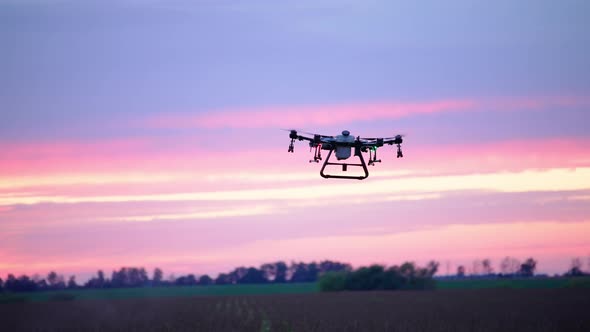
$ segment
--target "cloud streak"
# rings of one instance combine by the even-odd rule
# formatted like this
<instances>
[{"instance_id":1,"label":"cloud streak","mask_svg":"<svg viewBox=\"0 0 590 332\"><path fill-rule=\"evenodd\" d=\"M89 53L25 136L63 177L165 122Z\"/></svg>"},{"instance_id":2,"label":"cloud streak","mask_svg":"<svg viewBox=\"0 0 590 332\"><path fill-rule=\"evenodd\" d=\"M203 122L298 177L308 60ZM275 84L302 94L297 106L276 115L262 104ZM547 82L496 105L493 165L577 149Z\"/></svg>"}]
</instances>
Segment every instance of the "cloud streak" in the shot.
<instances>
[{"instance_id":1,"label":"cloud streak","mask_svg":"<svg viewBox=\"0 0 590 332\"><path fill-rule=\"evenodd\" d=\"M313 106L305 106L263 107L255 109L222 110L196 115L181 114L156 116L145 120L144 125L153 128L250 128L293 128L315 126L327 126L338 125L355 122L368 122L380 120L390 120L413 116L440 113L476 111L488 110L499 111L532 110L539 110L551 108L569 108L586 107L590 105L590 98L575 96L540 96L536 97L526 97L510 98L506 97L490 98L480 98L450 99L419 102L392 102Z\"/></svg>"},{"instance_id":2,"label":"cloud streak","mask_svg":"<svg viewBox=\"0 0 590 332\"><path fill-rule=\"evenodd\" d=\"M303 186L294 186L283 188L251 189L238 190L166 193L134 195L82 196L57 195L53 196L36 195L12 197L0 197L0 206L28 205L44 203L65 204L90 203L135 202L211 201L259 201L323 199L333 197L356 197L368 195L391 195L412 192L442 192L462 190L488 190L504 192L547 191L561 191L590 189L590 185L587 181L590 177L590 168L566 169L560 168L541 171L530 170L514 173L505 172L501 173L415 177L396 179L381 179L374 181L368 181L362 185L346 183L331 183L327 185Z\"/></svg>"},{"instance_id":3,"label":"cloud streak","mask_svg":"<svg viewBox=\"0 0 590 332\"><path fill-rule=\"evenodd\" d=\"M76 143L71 143L72 147L65 149L69 153L41 154L33 159L22 157L30 147L26 145L22 150L17 143L11 149L11 153L3 156L0 165L0 192L15 189L22 191L36 191L40 188L76 185L149 184L200 183L231 183L235 184L256 183L283 183L317 179L318 166L307 163L311 155L304 144L298 144L296 154L287 154L284 148L261 148L256 145L240 151L205 151L191 146L162 151L160 145L165 145L165 141L153 146L139 149L118 148L115 144L105 150L101 147L95 151L91 145L85 148ZM406 144L405 152L407 159L395 160L393 148L388 146L380 150L381 158L386 161L372 172L371 177L388 176L408 176L417 174L464 173L484 173L488 172L590 166L590 140L581 138L554 138L526 140L503 140L500 136L497 142L484 143L445 144L444 140L436 145L411 145L411 139ZM273 139L284 139L287 145L287 135L277 134ZM44 148L45 143L39 143L40 149Z\"/></svg>"}]
</instances>

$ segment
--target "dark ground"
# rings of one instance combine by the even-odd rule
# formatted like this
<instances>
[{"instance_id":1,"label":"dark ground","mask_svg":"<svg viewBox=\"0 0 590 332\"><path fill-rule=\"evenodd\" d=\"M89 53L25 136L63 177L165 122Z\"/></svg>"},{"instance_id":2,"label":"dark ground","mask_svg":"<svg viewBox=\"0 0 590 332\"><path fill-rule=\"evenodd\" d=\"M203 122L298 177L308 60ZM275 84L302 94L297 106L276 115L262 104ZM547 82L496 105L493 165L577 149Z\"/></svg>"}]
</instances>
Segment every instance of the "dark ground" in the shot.
<instances>
[{"instance_id":1,"label":"dark ground","mask_svg":"<svg viewBox=\"0 0 590 332\"><path fill-rule=\"evenodd\" d=\"M0 317L4 331L255 331L590 331L590 289L479 289L473 290L410 291L386 292L359 292L265 295L174 297L160 297L108 300L71 300L65 299L44 302L0 303Z\"/></svg>"}]
</instances>

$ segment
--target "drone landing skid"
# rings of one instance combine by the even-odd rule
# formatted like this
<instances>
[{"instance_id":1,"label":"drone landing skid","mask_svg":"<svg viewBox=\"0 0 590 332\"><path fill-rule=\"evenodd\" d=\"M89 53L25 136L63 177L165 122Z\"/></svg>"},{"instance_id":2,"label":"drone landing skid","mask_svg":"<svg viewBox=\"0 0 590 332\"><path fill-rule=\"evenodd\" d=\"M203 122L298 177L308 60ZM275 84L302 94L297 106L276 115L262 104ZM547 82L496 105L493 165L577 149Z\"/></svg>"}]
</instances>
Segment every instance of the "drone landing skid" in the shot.
<instances>
[{"instance_id":1,"label":"drone landing skid","mask_svg":"<svg viewBox=\"0 0 590 332\"><path fill-rule=\"evenodd\" d=\"M362 180L368 177L369 175L368 169L361 152L355 153L356 156L358 156L361 162L360 164L348 163L333 162L329 162L330 158L332 154L333 150L330 150L326 159L321 169L320 174L323 178L353 179ZM357 176L335 175L325 174L324 171L327 165L341 165L343 172L347 171L348 166L358 167L362 167L365 175Z\"/></svg>"}]
</instances>

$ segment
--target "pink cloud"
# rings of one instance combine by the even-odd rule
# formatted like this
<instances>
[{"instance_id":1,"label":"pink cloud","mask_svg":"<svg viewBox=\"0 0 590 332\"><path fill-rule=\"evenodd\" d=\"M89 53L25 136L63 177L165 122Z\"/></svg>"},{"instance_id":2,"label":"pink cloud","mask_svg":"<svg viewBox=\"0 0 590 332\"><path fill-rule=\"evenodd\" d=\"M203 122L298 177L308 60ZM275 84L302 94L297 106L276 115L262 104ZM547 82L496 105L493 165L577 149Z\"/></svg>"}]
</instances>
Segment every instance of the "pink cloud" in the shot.
<instances>
[{"instance_id":1,"label":"pink cloud","mask_svg":"<svg viewBox=\"0 0 590 332\"><path fill-rule=\"evenodd\" d=\"M420 102L397 102L363 103L339 105L293 106L261 107L263 108L212 111L201 115L163 115L150 118L145 121L148 127L159 128L262 128L267 127L282 128L335 125L346 123L362 121L373 121L383 119L396 119L404 117L423 114L457 112L481 110L507 111L514 110L530 110L545 109L553 107L580 107L590 105L590 98L573 96L540 96L538 97L511 97L451 99Z\"/></svg>"},{"instance_id":2,"label":"pink cloud","mask_svg":"<svg viewBox=\"0 0 590 332\"><path fill-rule=\"evenodd\" d=\"M6 156L0 166L0 195L15 195L21 192L86 195L117 193L143 194L148 193L171 193L190 190L224 190L246 188L254 185L258 188L269 188L285 182L318 182L320 165L307 163L310 157L309 150L304 147L292 155L283 150L261 149L227 152L210 152L202 153L196 148L170 150L123 147L120 151L115 144L109 147L80 145L73 143L71 147L66 146L54 154L45 152L32 160L20 157L23 153L15 145L10 153L16 159L10 159ZM486 173L504 171L519 171L529 169L539 169L580 167L590 165L590 139L561 139L557 138L545 140L518 140L487 143L426 146L407 146L405 150L406 158L396 160L393 147L383 147L379 153L383 164L371 168L371 178L403 170L398 176ZM24 150L27 154L31 146L24 146ZM42 143L39 150L45 150Z\"/></svg>"},{"instance_id":3,"label":"pink cloud","mask_svg":"<svg viewBox=\"0 0 590 332\"><path fill-rule=\"evenodd\" d=\"M108 139L90 142L70 141L42 142L0 142L0 175L14 174L19 175L33 173L48 173L61 170L71 171L79 169L82 164L84 168L99 169L107 164L115 166L121 161L127 159L129 155L148 150L150 146L154 144L154 140L146 138L125 138L123 139ZM100 162L101 160L110 162Z\"/></svg>"},{"instance_id":4,"label":"pink cloud","mask_svg":"<svg viewBox=\"0 0 590 332\"><path fill-rule=\"evenodd\" d=\"M384 103L350 104L344 105L268 107L253 109L243 109L213 112L196 116L170 115L155 117L147 120L148 126L158 128L191 128L195 127L210 128L216 128L227 127L231 128L294 127L313 125L331 125L360 120L367 121L385 118L393 119L414 114L423 114L466 110L475 107L474 102L470 100L441 100L432 102Z\"/></svg>"},{"instance_id":5,"label":"pink cloud","mask_svg":"<svg viewBox=\"0 0 590 332\"><path fill-rule=\"evenodd\" d=\"M590 139L553 138L541 140L515 140L473 144L459 144L435 146L418 146L413 152L410 148L406 149L402 167L415 170L431 170L435 173L483 173L505 171L518 171L528 169L545 169L559 167L578 167L590 165L590 158L587 153L590 149ZM401 166L394 162L395 167Z\"/></svg>"}]
</instances>

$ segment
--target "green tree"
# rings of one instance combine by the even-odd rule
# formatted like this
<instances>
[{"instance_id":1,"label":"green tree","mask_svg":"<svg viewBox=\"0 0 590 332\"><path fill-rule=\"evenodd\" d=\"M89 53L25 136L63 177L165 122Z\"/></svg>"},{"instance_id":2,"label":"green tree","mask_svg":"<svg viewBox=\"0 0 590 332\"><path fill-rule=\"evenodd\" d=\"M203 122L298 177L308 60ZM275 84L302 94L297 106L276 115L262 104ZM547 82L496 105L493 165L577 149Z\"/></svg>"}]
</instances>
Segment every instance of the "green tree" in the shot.
<instances>
[{"instance_id":1,"label":"green tree","mask_svg":"<svg viewBox=\"0 0 590 332\"><path fill-rule=\"evenodd\" d=\"M336 291L341 291L346 289L347 272L328 272L322 275L319 280L319 286L320 290L325 292Z\"/></svg>"}]
</instances>

